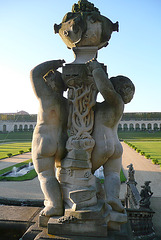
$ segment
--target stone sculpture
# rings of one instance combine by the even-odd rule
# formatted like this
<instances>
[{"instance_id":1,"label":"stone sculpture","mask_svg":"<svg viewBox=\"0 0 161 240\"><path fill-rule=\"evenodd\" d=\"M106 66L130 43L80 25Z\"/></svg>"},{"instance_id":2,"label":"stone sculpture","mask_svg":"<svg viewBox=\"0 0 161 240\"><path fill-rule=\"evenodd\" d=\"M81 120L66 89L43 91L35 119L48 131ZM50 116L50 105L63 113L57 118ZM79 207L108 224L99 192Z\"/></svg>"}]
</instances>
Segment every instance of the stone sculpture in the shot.
<instances>
[{"instance_id":1,"label":"stone sculpture","mask_svg":"<svg viewBox=\"0 0 161 240\"><path fill-rule=\"evenodd\" d=\"M124 109L124 104L130 102L136 89L130 79L124 76L120 76L109 78L105 66L97 61L97 50L107 45L113 31L118 31L118 21L114 24L107 18L101 15L98 9L91 3L86 0L80 0L78 3L73 5L72 12L67 13L59 25L54 25L55 33L59 33L66 45L74 51L75 59L73 63L64 65L62 68L62 74L56 71L58 67L62 66L64 61L56 60L40 64L31 71L31 78L34 90L40 103L37 125L34 131L33 140L33 160L45 198L45 207L40 216L50 217L48 224L48 233L53 234L60 234L63 223L63 234L71 234L93 236L107 236L107 227L111 229L119 230L121 224L126 222L126 213L119 198L122 148L117 135L117 128ZM93 174L102 164L104 169L104 189L97 178ZM104 99L103 103L96 103L97 93L100 92ZM63 91L68 88L68 99L63 98ZM55 176L54 164L57 171Z\"/></svg>"},{"instance_id":2,"label":"stone sculpture","mask_svg":"<svg viewBox=\"0 0 161 240\"><path fill-rule=\"evenodd\" d=\"M150 181L145 181L144 185L140 187L142 187L142 189L140 193L141 200L140 201L140 208L150 208L150 199L153 194L152 190L151 192L151 187L148 185L152 182Z\"/></svg>"},{"instance_id":3,"label":"stone sculpture","mask_svg":"<svg viewBox=\"0 0 161 240\"><path fill-rule=\"evenodd\" d=\"M117 129L119 121L123 113L124 104L130 102L133 97L134 91L134 86L130 79L126 77L122 76L113 77L109 80L108 75L97 61L89 61L88 65L91 71L96 85L99 92L100 92L104 99L103 103L96 103L95 108L95 120L92 135L95 141L95 145L92 154L92 173L101 166L103 165L104 169L104 177L105 175L104 184L107 201L113 209L117 211L122 212L124 208L121 203L119 199L120 185L120 174L122 159L122 146L119 141L117 134Z\"/></svg>"},{"instance_id":4,"label":"stone sculpture","mask_svg":"<svg viewBox=\"0 0 161 240\"><path fill-rule=\"evenodd\" d=\"M42 211L42 215L52 216L53 215L63 215L63 204L60 187L58 182L55 176L55 164L61 160L65 154L65 145L67 137L66 128L67 130L67 100L63 96L63 92L66 88L60 73L55 70L60 67L61 67L64 62L63 60L53 60L41 64L37 66L31 71L30 76L33 88L36 95L39 101L39 111L37 119L37 124L34 130L33 136L32 147L32 157L35 169L38 174L38 176L45 199L44 203L45 207Z\"/></svg>"},{"instance_id":5,"label":"stone sculpture","mask_svg":"<svg viewBox=\"0 0 161 240\"><path fill-rule=\"evenodd\" d=\"M126 167L129 169L128 172L128 182L130 182L131 184L131 182L136 184L134 175L135 173L135 171L133 167L133 164L132 163Z\"/></svg>"}]
</instances>

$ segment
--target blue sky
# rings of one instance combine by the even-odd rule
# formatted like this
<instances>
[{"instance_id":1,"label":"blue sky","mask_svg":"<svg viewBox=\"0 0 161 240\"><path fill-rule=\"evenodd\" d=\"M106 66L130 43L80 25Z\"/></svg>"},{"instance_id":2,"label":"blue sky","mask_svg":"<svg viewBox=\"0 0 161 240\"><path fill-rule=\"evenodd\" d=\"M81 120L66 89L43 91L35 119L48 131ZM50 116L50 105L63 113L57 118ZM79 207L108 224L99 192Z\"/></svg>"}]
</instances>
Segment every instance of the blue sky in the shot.
<instances>
[{"instance_id":1,"label":"blue sky","mask_svg":"<svg viewBox=\"0 0 161 240\"><path fill-rule=\"evenodd\" d=\"M54 59L65 59L66 63L71 63L74 59L72 51L68 49L61 39L58 34L54 35L53 27L54 23L59 24L66 13L71 11L72 5L78 2L73 0L61 0L57 1L51 0L0 0L0 28L1 32L0 43L0 77L1 81L0 108L0 113L5 112L14 112L24 110L30 113L37 113L38 109L38 102L32 90L29 77L30 70L35 66L42 62ZM124 75L130 78L135 85L136 89L135 96L131 103L127 104L125 108L125 112L161 112L161 0L137 0L133 1L129 0L94 0L92 1L102 14L110 19L114 22L119 21L119 33L113 32L109 45L98 52L98 61L107 65L109 77L120 75Z\"/></svg>"}]
</instances>

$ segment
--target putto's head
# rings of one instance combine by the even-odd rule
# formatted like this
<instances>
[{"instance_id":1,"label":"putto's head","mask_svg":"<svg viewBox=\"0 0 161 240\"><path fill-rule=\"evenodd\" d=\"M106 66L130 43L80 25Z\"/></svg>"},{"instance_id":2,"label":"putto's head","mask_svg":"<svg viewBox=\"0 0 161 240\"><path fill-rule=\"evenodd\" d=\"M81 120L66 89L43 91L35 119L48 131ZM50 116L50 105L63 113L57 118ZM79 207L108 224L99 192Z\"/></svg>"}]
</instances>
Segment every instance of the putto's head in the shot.
<instances>
[{"instance_id":1,"label":"putto's head","mask_svg":"<svg viewBox=\"0 0 161 240\"><path fill-rule=\"evenodd\" d=\"M65 90L67 89L63 80L61 76L61 73L57 71L50 70L50 71L46 73L43 77L48 86L50 86L52 90L58 93L61 93L62 95L63 91L67 91Z\"/></svg>"},{"instance_id":2,"label":"putto's head","mask_svg":"<svg viewBox=\"0 0 161 240\"><path fill-rule=\"evenodd\" d=\"M131 80L128 78L124 76L118 75L120 76L110 78L110 80L112 83L116 91L116 92L120 94L125 104L129 103L132 99L134 95L135 91L135 87Z\"/></svg>"}]
</instances>

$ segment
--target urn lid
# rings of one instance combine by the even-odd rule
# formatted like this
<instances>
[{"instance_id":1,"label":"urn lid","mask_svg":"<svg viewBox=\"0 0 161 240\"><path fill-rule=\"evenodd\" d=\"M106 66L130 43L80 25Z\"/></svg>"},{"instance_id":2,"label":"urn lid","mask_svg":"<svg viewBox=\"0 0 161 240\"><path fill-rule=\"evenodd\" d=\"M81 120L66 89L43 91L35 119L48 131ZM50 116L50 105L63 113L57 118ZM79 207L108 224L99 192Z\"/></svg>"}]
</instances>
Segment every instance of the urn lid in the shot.
<instances>
[{"instance_id":1,"label":"urn lid","mask_svg":"<svg viewBox=\"0 0 161 240\"><path fill-rule=\"evenodd\" d=\"M114 23L109 19L104 16L102 16L97 8L91 3L86 0L79 0L78 3L73 5L72 7L72 11L67 13L64 17L62 21L59 25L55 24L54 27L55 33L59 33L62 39L69 49L71 49L77 47L96 47L99 49L108 45L108 41L110 40L112 32L114 31L118 31L118 22Z\"/></svg>"}]
</instances>

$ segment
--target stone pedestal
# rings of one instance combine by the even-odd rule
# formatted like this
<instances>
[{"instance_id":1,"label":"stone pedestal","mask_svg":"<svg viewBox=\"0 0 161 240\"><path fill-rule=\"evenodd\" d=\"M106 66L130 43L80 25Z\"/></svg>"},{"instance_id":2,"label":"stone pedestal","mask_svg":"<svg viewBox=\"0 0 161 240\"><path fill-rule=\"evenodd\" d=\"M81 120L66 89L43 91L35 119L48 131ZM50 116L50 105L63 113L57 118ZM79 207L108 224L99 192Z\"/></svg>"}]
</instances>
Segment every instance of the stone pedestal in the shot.
<instances>
[{"instance_id":1,"label":"stone pedestal","mask_svg":"<svg viewBox=\"0 0 161 240\"><path fill-rule=\"evenodd\" d=\"M92 236L107 236L107 231L108 225L112 224L111 215L112 209L105 201L105 194L102 194L103 190L101 185L91 171L92 166L91 159L91 155L95 142L91 135L94 123L94 114L93 107L96 103L97 89L92 77L85 64L67 64L63 69L63 79L68 87L69 114L68 121L68 139L66 144L66 148L68 152L65 158L61 161L61 165L58 166L57 177L61 185L65 207L64 217L53 217L48 220L48 234L61 234L63 228L63 234L69 235ZM76 60L80 61L80 49L75 49L79 56ZM97 51L97 48L87 48L93 50L92 54ZM47 220L41 219L41 223L46 223ZM83 55L88 58L87 54ZM84 47L83 51L87 49ZM82 61L84 62L84 57ZM115 230L116 226L114 226Z\"/></svg>"},{"instance_id":2,"label":"stone pedestal","mask_svg":"<svg viewBox=\"0 0 161 240\"><path fill-rule=\"evenodd\" d=\"M106 205L104 201L98 201L98 204L92 207L87 207L83 210L74 211L71 209L66 209L65 212L65 216L60 218L59 217L55 217L51 218L50 219L48 223L48 232L49 234L68 235L70 232L70 235L89 236L107 236L107 225L110 219L110 210L108 206L109 205ZM62 234L62 230L63 228L63 232Z\"/></svg>"},{"instance_id":3,"label":"stone pedestal","mask_svg":"<svg viewBox=\"0 0 161 240\"><path fill-rule=\"evenodd\" d=\"M63 68L63 78L68 87L69 114L68 119L68 139L66 144L66 148L68 152L66 157L61 161L61 165L58 169L57 173L57 177L60 183L63 194L63 199L67 206L73 210L79 210L86 207L93 206L97 204L96 189L96 180L95 176L91 172L91 153L95 144L95 140L91 137L91 133L93 129L94 121L94 112L92 108L96 104L97 89L94 82L92 77L89 73L87 68L85 64L69 64ZM88 54L84 54L85 56Z\"/></svg>"},{"instance_id":4,"label":"stone pedestal","mask_svg":"<svg viewBox=\"0 0 161 240\"><path fill-rule=\"evenodd\" d=\"M73 50L75 59L73 63L72 61L72 64L83 64L94 58L98 57L97 56L98 47L75 47L71 49Z\"/></svg>"},{"instance_id":5,"label":"stone pedestal","mask_svg":"<svg viewBox=\"0 0 161 240\"><path fill-rule=\"evenodd\" d=\"M93 107L95 104L98 91L92 76L85 64L67 64L63 69L62 77L68 88L69 113L68 118L68 139L66 143L67 154L66 156L57 167L57 178L60 183L63 196L64 206L64 216L52 217L50 219L46 217L40 216L39 221L40 226L48 226L48 234L61 235L63 230L63 235L95 236L107 237L109 229L111 229L119 231L121 224L127 221L126 213L119 213L112 210L111 206L106 203L104 190L98 179L91 172L92 165L91 160L91 155L95 142L91 135L94 123L94 114ZM104 65L101 66L105 69Z\"/></svg>"}]
</instances>

